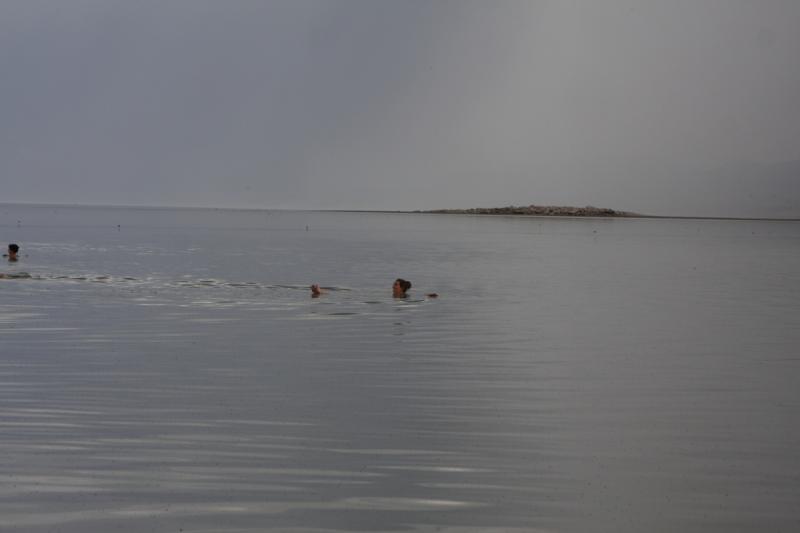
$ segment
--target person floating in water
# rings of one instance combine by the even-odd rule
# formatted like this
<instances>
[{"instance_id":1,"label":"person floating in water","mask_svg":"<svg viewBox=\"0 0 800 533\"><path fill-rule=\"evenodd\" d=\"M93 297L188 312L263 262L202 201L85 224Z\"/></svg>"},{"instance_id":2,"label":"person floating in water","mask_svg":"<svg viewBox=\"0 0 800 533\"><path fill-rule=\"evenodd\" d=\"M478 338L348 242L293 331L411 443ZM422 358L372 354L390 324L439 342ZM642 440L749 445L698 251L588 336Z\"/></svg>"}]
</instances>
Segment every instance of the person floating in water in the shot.
<instances>
[{"instance_id":1,"label":"person floating in water","mask_svg":"<svg viewBox=\"0 0 800 533\"><path fill-rule=\"evenodd\" d=\"M401 278L397 278L394 282L392 288L392 294L394 298L403 298L407 297L407 291L411 288L412 284L410 281L405 280Z\"/></svg>"},{"instance_id":2,"label":"person floating in water","mask_svg":"<svg viewBox=\"0 0 800 533\"><path fill-rule=\"evenodd\" d=\"M14 243L8 244L8 253L3 255L8 259L9 262L14 262L18 261L19 246Z\"/></svg>"},{"instance_id":3,"label":"person floating in water","mask_svg":"<svg viewBox=\"0 0 800 533\"><path fill-rule=\"evenodd\" d=\"M411 282L398 277L395 281L392 287L392 293L394 298L405 298L408 296L407 292L412 286ZM312 298L317 298L328 291L319 286L318 284L312 284L310 287ZM429 293L425 295L429 298L438 298L438 293Z\"/></svg>"},{"instance_id":4,"label":"person floating in water","mask_svg":"<svg viewBox=\"0 0 800 533\"><path fill-rule=\"evenodd\" d=\"M399 278L394 281L392 288L393 298L407 298L407 291L412 287L412 283L410 281L400 278ZM439 294L435 293L429 293L425 295L430 298L437 298Z\"/></svg>"},{"instance_id":5,"label":"person floating in water","mask_svg":"<svg viewBox=\"0 0 800 533\"><path fill-rule=\"evenodd\" d=\"M18 262L19 245L12 243L8 245L8 253L3 255L10 262ZM32 277L29 273L25 272L11 272L9 273L0 273L0 279L27 279Z\"/></svg>"}]
</instances>

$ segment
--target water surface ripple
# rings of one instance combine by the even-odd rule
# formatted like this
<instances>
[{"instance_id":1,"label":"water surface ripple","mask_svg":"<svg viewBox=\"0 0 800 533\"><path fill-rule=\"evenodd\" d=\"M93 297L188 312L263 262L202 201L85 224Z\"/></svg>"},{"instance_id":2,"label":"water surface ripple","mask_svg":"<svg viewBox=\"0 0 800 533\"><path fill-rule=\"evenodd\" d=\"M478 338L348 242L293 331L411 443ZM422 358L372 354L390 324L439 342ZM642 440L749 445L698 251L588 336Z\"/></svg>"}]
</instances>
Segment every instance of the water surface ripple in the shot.
<instances>
[{"instance_id":1,"label":"water surface ripple","mask_svg":"<svg viewBox=\"0 0 800 533\"><path fill-rule=\"evenodd\" d=\"M23 248L23 260L0 270L30 272L30 279L0 279L0 529L21 532L181 531L216 532L274 531L615 532L795 531L800 528L800 388L800 224L720 221L523 219L388 214L188 210L156 210L1 206L0 227ZM398 275L414 281L411 298L391 299L390 284ZM309 298L312 281L329 289L321 298Z\"/></svg>"}]
</instances>

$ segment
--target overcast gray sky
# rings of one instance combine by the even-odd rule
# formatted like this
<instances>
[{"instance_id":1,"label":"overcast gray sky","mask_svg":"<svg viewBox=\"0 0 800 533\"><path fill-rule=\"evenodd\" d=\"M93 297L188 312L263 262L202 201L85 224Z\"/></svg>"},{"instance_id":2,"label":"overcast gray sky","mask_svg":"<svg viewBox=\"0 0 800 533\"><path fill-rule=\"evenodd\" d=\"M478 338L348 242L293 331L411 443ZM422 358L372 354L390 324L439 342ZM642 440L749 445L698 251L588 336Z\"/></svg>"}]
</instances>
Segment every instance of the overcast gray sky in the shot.
<instances>
[{"instance_id":1,"label":"overcast gray sky","mask_svg":"<svg viewBox=\"0 0 800 533\"><path fill-rule=\"evenodd\" d=\"M3 0L0 4L0 201L17 202L277 208L414 209L532 204L592 205L657 214L756 216L800 216L800 6L797 0L542 1L398 0Z\"/></svg>"}]
</instances>

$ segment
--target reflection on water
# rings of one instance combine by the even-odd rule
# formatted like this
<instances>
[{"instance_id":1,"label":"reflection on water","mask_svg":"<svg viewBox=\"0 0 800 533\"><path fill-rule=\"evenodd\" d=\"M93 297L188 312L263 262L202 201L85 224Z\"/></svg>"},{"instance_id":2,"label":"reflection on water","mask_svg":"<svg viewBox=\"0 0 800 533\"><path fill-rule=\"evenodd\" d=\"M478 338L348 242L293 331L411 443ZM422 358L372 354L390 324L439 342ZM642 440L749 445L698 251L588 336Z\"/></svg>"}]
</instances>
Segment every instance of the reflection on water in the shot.
<instances>
[{"instance_id":1,"label":"reflection on water","mask_svg":"<svg viewBox=\"0 0 800 533\"><path fill-rule=\"evenodd\" d=\"M150 212L90 210L69 215L84 222L78 229L46 220L14 238L29 253L21 265L32 277L0 282L0 518L11 531L444 531L450 533L596 531L792 531L798 524L800 412L797 346L800 342L800 233L795 225L669 221L556 221L388 215L222 213L219 218L175 211L175 226L154 224ZM414 281L410 300L391 299L390 283L400 274ZM329 291L312 300L309 285L318 281ZM418 297L433 290L442 295L434 301ZM214 254L222 240L230 254Z\"/></svg>"}]
</instances>

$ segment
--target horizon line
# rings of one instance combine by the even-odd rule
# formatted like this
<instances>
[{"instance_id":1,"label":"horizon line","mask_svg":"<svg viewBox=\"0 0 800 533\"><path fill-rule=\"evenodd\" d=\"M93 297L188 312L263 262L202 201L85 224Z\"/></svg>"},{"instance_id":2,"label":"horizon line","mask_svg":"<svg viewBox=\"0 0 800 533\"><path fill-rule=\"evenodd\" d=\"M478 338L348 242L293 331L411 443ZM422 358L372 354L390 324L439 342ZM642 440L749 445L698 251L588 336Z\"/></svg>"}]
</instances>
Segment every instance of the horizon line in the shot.
<instances>
[{"instance_id":1,"label":"horizon line","mask_svg":"<svg viewBox=\"0 0 800 533\"><path fill-rule=\"evenodd\" d=\"M316 212L365 213L416 214L495 217L500 216L557 219L562 218L579 219L583 218L622 219L662 219L695 220L760 221L791 222L800 222L800 218L719 216L689 215L653 215L638 213L634 213L622 216L602 216L598 217L584 216L504 214L454 213L438 213L432 210L358 209L300 208L242 207L218 206L147 205L135 204L95 204L35 202L8 202L0 201L0 206L58 207L71 208L101 208L124 209L155 209L201 210L248 211L283 211Z\"/></svg>"}]
</instances>

